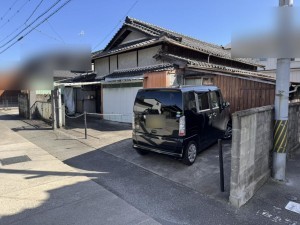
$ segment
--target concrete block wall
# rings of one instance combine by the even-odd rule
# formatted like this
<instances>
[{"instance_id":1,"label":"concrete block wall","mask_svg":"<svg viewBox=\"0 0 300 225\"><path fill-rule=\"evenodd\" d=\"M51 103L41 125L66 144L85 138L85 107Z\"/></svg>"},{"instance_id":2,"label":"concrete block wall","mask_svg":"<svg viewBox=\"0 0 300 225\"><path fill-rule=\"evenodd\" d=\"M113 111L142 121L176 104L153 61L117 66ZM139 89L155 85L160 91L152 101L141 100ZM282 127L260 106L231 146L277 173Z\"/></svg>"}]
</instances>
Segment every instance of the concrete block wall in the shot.
<instances>
[{"instance_id":1,"label":"concrete block wall","mask_svg":"<svg viewBox=\"0 0 300 225\"><path fill-rule=\"evenodd\" d=\"M21 116L27 119L29 118L30 111L29 108L29 102L28 95L26 94L20 94L18 97L19 114Z\"/></svg>"},{"instance_id":2,"label":"concrete block wall","mask_svg":"<svg viewBox=\"0 0 300 225\"><path fill-rule=\"evenodd\" d=\"M233 124L233 128L231 169L230 201L234 206L239 207L246 203L267 180L270 176L271 170L271 160L273 144L274 112L274 106L265 106L263 107L255 108L234 113L232 118ZM288 140L289 142L287 148L290 154L299 146L300 128L300 103L290 104L289 114L288 135Z\"/></svg>"},{"instance_id":3,"label":"concrete block wall","mask_svg":"<svg viewBox=\"0 0 300 225\"><path fill-rule=\"evenodd\" d=\"M298 103L291 103L289 109L289 115L288 130L288 134L287 151L289 158L293 154L296 148L299 147L300 139L300 104Z\"/></svg>"}]
</instances>

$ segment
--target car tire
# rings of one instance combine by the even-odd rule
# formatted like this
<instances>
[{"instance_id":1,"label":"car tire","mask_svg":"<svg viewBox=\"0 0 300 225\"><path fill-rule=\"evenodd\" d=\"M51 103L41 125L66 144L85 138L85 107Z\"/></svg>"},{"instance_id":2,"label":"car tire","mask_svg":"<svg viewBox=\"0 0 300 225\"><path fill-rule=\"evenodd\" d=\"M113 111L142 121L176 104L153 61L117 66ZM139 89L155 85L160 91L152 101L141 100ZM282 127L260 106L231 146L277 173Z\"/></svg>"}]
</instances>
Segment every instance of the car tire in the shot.
<instances>
[{"instance_id":1,"label":"car tire","mask_svg":"<svg viewBox=\"0 0 300 225\"><path fill-rule=\"evenodd\" d=\"M230 120L227 124L226 129L223 136L223 140L231 140L232 136L232 123Z\"/></svg>"},{"instance_id":2,"label":"car tire","mask_svg":"<svg viewBox=\"0 0 300 225\"><path fill-rule=\"evenodd\" d=\"M186 147L184 152L183 159L182 158L183 163L190 166L191 165L195 162L197 156L198 150L197 143L194 141L190 141Z\"/></svg>"},{"instance_id":3,"label":"car tire","mask_svg":"<svg viewBox=\"0 0 300 225\"><path fill-rule=\"evenodd\" d=\"M140 155L147 155L149 152L145 150L139 148L135 148L136 152Z\"/></svg>"}]
</instances>

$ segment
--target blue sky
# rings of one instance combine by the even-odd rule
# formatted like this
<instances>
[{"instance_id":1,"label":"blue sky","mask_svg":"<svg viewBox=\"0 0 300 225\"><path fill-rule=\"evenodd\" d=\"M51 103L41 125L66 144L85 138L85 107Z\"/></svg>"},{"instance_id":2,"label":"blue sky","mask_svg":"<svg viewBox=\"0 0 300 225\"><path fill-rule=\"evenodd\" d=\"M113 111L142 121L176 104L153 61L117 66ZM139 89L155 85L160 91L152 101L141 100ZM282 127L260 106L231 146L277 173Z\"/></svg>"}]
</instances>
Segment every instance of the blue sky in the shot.
<instances>
[{"instance_id":1,"label":"blue sky","mask_svg":"<svg viewBox=\"0 0 300 225\"><path fill-rule=\"evenodd\" d=\"M89 44L93 50L102 49L121 26L125 16L129 9L134 6L131 10L128 15L135 18L205 41L215 43L221 45L225 45L230 42L232 33L237 27L262 25L264 21L268 25L268 20L266 12L272 8L278 6L278 0L215 0L211 1L197 0L137 0L94 0L72 0L69 4L34 31L4 53L0 54L0 67L4 67L12 65L21 59L24 54L29 50L41 50L47 47L58 44ZM7 0L1 1L0 16L0 46L10 39L1 40L19 27L24 28L24 23L41 0ZM32 21L45 10L58 0L44 0L28 22ZM300 1L295 0L294 5L297 7ZM15 3L11 10L8 8ZM61 0L61 4L67 0ZM98 44L97 49L93 48ZM113 31L112 29L117 26Z\"/></svg>"}]
</instances>

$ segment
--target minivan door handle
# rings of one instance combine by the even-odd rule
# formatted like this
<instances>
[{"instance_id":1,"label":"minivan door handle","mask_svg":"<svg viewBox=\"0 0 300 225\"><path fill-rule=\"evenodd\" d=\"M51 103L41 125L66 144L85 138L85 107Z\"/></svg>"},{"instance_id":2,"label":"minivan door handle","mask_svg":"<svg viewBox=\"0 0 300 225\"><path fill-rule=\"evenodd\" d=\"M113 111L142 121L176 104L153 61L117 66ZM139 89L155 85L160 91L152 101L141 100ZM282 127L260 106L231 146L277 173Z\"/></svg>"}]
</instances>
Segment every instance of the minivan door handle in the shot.
<instances>
[{"instance_id":1,"label":"minivan door handle","mask_svg":"<svg viewBox=\"0 0 300 225\"><path fill-rule=\"evenodd\" d=\"M216 117L218 115L214 112L209 114L208 115L209 118Z\"/></svg>"}]
</instances>

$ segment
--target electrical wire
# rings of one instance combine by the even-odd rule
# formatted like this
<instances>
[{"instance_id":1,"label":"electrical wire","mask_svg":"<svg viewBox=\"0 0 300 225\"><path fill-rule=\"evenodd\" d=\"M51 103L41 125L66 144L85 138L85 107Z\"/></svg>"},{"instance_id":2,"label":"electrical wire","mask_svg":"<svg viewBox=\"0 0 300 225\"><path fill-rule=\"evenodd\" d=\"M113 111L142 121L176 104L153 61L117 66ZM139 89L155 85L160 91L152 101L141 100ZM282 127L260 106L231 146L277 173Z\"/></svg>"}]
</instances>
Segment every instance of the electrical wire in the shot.
<instances>
[{"instance_id":1,"label":"electrical wire","mask_svg":"<svg viewBox=\"0 0 300 225\"><path fill-rule=\"evenodd\" d=\"M49 21L48 19L47 21L46 21L51 29L58 37L64 44L65 42L63 38L62 38L60 34L56 31Z\"/></svg>"},{"instance_id":2,"label":"electrical wire","mask_svg":"<svg viewBox=\"0 0 300 225\"><path fill-rule=\"evenodd\" d=\"M61 40L59 40L56 38L40 30L36 28L35 31L36 31L41 34L47 37L56 41L61 42Z\"/></svg>"},{"instance_id":3,"label":"electrical wire","mask_svg":"<svg viewBox=\"0 0 300 225\"><path fill-rule=\"evenodd\" d=\"M126 13L125 16L122 17L110 32L97 44L93 47L92 51L93 51L107 39L115 30L120 24L124 19L131 11L135 6L138 2L140 0L136 0L129 9Z\"/></svg>"},{"instance_id":4,"label":"electrical wire","mask_svg":"<svg viewBox=\"0 0 300 225\"><path fill-rule=\"evenodd\" d=\"M41 0L38 4L30 15L26 20L24 24L28 24L27 23L29 20L34 14L40 6L44 0Z\"/></svg>"},{"instance_id":5,"label":"electrical wire","mask_svg":"<svg viewBox=\"0 0 300 225\"><path fill-rule=\"evenodd\" d=\"M25 24L23 24L9 34L5 36L5 37L0 40L0 44L1 43L14 34L19 30L25 25L27 25L28 20L30 19L39 7L44 0L41 0L35 8L31 14L26 20L24 23Z\"/></svg>"},{"instance_id":6,"label":"electrical wire","mask_svg":"<svg viewBox=\"0 0 300 225\"><path fill-rule=\"evenodd\" d=\"M14 19L17 14L21 12L19 11L23 11L21 10L32 0L29 0L27 1L13 14L5 23L0 26L0 30L4 27L10 22Z\"/></svg>"},{"instance_id":7,"label":"electrical wire","mask_svg":"<svg viewBox=\"0 0 300 225\"><path fill-rule=\"evenodd\" d=\"M12 38L4 44L0 46L0 48L2 48L9 44L10 43L21 34L29 28L39 19L46 14L60 2L61 2L61 0L57 0L53 5L41 14L32 22L28 25ZM19 38L20 40L20 37Z\"/></svg>"},{"instance_id":8,"label":"electrical wire","mask_svg":"<svg viewBox=\"0 0 300 225\"><path fill-rule=\"evenodd\" d=\"M69 0L64 3L58 8L43 20L39 23L26 33L22 36L20 37L7 47L3 50L0 53L1 54L6 51L14 45L19 41L21 40L28 35L34 30L42 24L48 19L58 12L60 10L66 5L73 0Z\"/></svg>"},{"instance_id":9,"label":"electrical wire","mask_svg":"<svg viewBox=\"0 0 300 225\"><path fill-rule=\"evenodd\" d=\"M14 6L19 0L15 0L14 2L7 10L4 14L5 15L1 16L0 21L2 21L5 17L9 11L11 11Z\"/></svg>"}]
</instances>

